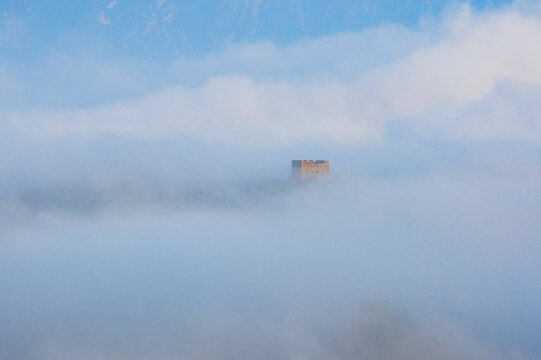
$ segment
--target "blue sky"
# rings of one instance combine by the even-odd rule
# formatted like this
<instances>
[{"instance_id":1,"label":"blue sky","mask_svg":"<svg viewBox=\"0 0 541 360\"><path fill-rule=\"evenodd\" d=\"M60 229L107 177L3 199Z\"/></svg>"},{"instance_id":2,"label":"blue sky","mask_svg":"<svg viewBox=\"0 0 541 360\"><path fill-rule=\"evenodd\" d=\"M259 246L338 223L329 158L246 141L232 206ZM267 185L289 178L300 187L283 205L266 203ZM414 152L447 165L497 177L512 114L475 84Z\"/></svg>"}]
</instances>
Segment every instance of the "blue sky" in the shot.
<instances>
[{"instance_id":1,"label":"blue sky","mask_svg":"<svg viewBox=\"0 0 541 360\"><path fill-rule=\"evenodd\" d=\"M297 40L324 36L338 32L353 32L390 23L416 26L420 19L437 17L454 5L444 1L406 1L397 3L393 1L292 1L222 1L208 2L186 1L107 1L69 2L56 0L46 2L5 0L2 5L2 51L5 57L11 52L20 56L19 60L29 60L28 57L44 55L53 49L64 48L75 51L83 51L89 46L119 54L134 54L159 59L180 56L200 56L232 42L249 42L267 40L283 45ZM478 10L497 9L510 4L508 0L488 1L471 1L471 6Z\"/></svg>"}]
</instances>

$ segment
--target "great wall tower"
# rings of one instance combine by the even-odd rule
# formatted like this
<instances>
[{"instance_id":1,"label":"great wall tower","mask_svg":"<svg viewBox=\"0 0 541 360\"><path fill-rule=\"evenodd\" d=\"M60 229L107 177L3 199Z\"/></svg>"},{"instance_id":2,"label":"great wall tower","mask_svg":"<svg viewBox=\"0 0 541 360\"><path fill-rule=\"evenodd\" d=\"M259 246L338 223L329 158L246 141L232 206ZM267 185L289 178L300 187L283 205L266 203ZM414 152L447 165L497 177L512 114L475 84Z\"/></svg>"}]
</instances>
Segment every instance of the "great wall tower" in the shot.
<instances>
[{"instance_id":1,"label":"great wall tower","mask_svg":"<svg viewBox=\"0 0 541 360\"><path fill-rule=\"evenodd\" d=\"M292 178L302 180L314 179L319 178L325 177L329 175L329 160L292 160Z\"/></svg>"}]
</instances>

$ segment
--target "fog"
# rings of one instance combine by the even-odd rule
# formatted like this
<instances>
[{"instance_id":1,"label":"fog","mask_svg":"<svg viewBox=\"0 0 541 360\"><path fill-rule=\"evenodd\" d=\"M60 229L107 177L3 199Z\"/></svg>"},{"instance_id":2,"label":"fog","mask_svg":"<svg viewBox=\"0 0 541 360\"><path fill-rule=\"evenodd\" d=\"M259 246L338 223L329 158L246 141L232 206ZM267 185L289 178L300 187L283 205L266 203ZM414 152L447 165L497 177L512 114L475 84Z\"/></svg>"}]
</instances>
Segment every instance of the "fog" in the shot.
<instances>
[{"instance_id":1,"label":"fog","mask_svg":"<svg viewBox=\"0 0 541 360\"><path fill-rule=\"evenodd\" d=\"M478 13L466 5L455 6L439 18L426 20L411 29L392 24L349 34L336 34L280 46L269 42L232 45L202 58L179 58L166 64L93 56L90 48L81 56L62 48L31 70L6 60L0 67L0 167L0 359L516 359L541 359L541 305L540 265L541 201L539 74L541 23L538 7L514 6ZM293 159L330 159L330 178L301 182L289 178Z\"/></svg>"},{"instance_id":2,"label":"fog","mask_svg":"<svg viewBox=\"0 0 541 360\"><path fill-rule=\"evenodd\" d=\"M423 176L342 175L338 166L329 180L297 184L286 177L265 182L253 178L249 186L232 180L217 187L209 184L192 191L179 185L174 191L161 186L104 188L80 184L76 187L46 188L11 200L9 212L4 201L2 232L0 260L2 358L121 358L324 358L415 359L421 357L452 359L537 358L541 350L538 345L541 285L537 279L541 247L538 241L541 192L538 177L528 179L488 175L430 173Z\"/></svg>"}]
</instances>

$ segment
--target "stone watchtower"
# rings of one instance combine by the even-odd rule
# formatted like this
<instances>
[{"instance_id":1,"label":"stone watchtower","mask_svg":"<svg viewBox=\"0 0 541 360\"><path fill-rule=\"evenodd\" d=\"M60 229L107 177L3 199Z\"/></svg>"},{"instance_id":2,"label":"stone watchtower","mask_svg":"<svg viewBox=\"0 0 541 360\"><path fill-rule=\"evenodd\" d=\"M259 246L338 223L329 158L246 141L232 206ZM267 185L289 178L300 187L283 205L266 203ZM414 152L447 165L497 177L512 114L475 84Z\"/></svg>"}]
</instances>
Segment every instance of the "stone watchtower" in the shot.
<instances>
[{"instance_id":1,"label":"stone watchtower","mask_svg":"<svg viewBox=\"0 0 541 360\"><path fill-rule=\"evenodd\" d=\"M292 178L303 180L325 177L329 175L329 160L292 160Z\"/></svg>"}]
</instances>

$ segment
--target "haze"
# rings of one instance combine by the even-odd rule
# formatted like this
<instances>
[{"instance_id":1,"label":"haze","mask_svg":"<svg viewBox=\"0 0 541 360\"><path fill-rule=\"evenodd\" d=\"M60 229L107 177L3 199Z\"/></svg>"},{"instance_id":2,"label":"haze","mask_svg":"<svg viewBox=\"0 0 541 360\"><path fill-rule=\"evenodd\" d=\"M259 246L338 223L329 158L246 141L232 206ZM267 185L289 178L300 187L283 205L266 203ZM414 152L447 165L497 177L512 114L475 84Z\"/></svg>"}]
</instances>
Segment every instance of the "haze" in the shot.
<instances>
[{"instance_id":1,"label":"haze","mask_svg":"<svg viewBox=\"0 0 541 360\"><path fill-rule=\"evenodd\" d=\"M0 5L0 359L522 359L541 359L541 266L541 119L541 5L540 1L409 4L396 11L394 4L381 3L252 1L190 6L173 1L93 1L92 6L53 1L49 7L29 0ZM289 179L293 159L330 159L331 177L320 181L296 182Z\"/></svg>"}]
</instances>

